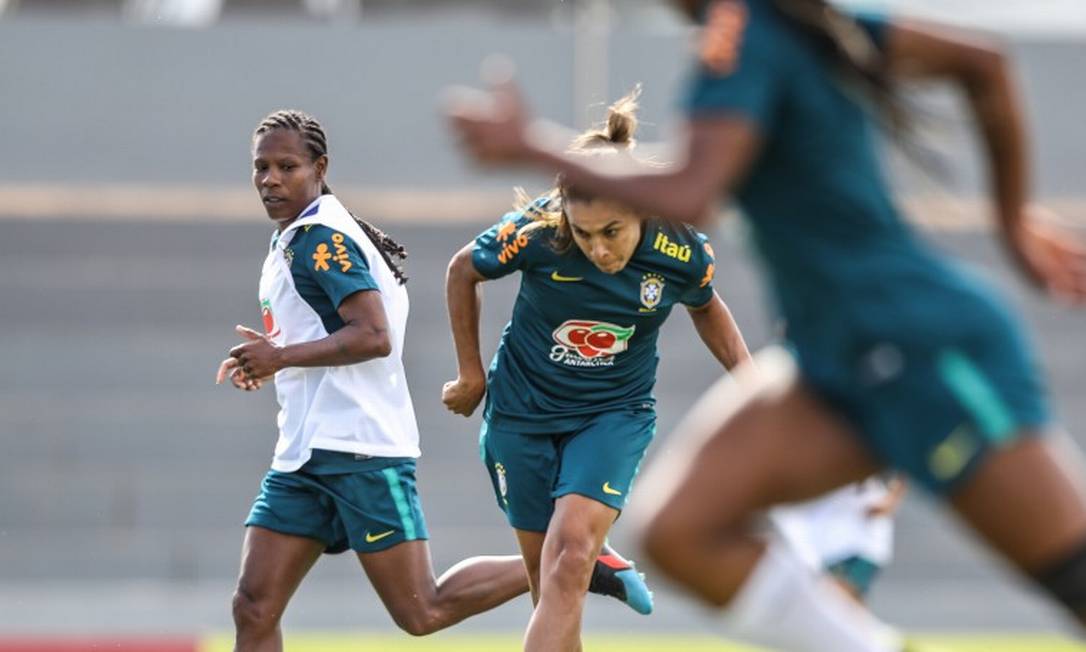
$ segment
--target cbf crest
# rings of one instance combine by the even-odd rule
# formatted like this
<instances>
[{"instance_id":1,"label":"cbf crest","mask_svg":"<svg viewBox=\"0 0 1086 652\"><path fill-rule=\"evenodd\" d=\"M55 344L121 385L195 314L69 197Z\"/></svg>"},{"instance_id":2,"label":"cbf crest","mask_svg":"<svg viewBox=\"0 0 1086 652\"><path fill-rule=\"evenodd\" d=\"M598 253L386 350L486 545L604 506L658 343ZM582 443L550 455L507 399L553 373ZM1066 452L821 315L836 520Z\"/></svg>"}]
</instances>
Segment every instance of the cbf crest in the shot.
<instances>
[{"instance_id":1,"label":"cbf crest","mask_svg":"<svg viewBox=\"0 0 1086 652\"><path fill-rule=\"evenodd\" d=\"M660 304L665 286L665 282L663 277L656 274L648 273L644 275L640 285L640 301L644 310L653 311Z\"/></svg>"},{"instance_id":2,"label":"cbf crest","mask_svg":"<svg viewBox=\"0 0 1086 652\"><path fill-rule=\"evenodd\" d=\"M495 472L498 482L500 495L503 501L507 502L506 498L508 491L506 476L506 471L504 465L500 463L495 463Z\"/></svg>"}]
</instances>

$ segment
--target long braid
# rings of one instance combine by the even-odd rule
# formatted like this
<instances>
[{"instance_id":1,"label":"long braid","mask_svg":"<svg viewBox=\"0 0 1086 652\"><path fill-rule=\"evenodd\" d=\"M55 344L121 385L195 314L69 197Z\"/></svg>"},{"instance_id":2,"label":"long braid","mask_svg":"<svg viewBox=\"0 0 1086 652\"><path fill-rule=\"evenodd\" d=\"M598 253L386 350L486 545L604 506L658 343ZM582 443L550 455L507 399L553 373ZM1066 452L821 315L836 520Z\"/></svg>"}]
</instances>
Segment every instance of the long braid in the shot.
<instances>
[{"instance_id":1,"label":"long braid","mask_svg":"<svg viewBox=\"0 0 1086 652\"><path fill-rule=\"evenodd\" d=\"M324 130L317 120L304 112L296 110L281 110L271 113L259 124L254 133L254 138L275 129L284 129L298 132L314 160L327 154L327 140ZM405 284L408 278L403 269L402 262L408 255L406 248L373 225L348 211L351 216L359 225L378 251L400 284ZM321 194L332 194L330 187L322 182Z\"/></svg>"},{"instance_id":2,"label":"long braid","mask_svg":"<svg viewBox=\"0 0 1086 652\"><path fill-rule=\"evenodd\" d=\"M931 116L907 101L899 92L891 73L888 57L854 18L836 8L826 0L773 0L775 7L794 25L814 40L832 59L844 76L864 93L877 109L877 113L891 137L891 141L919 171L940 183L953 176L953 171L935 149L927 145L920 136L921 119Z\"/></svg>"},{"instance_id":3,"label":"long braid","mask_svg":"<svg viewBox=\"0 0 1086 652\"><path fill-rule=\"evenodd\" d=\"M400 284L406 284L408 277L405 273L401 264L408 256L407 249L368 221L364 220L349 212L351 216L360 226L378 250Z\"/></svg>"},{"instance_id":4,"label":"long braid","mask_svg":"<svg viewBox=\"0 0 1086 652\"><path fill-rule=\"evenodd\" d=\"M826 0L773 0L777 9L808 35L831 56L845 76L862 88L876 105L893 130L899 134L910 131L910 116L891 79L888 58L875 45L872 39L857 23L853 18L837 9Z\"/></svg>"}]
</instances>

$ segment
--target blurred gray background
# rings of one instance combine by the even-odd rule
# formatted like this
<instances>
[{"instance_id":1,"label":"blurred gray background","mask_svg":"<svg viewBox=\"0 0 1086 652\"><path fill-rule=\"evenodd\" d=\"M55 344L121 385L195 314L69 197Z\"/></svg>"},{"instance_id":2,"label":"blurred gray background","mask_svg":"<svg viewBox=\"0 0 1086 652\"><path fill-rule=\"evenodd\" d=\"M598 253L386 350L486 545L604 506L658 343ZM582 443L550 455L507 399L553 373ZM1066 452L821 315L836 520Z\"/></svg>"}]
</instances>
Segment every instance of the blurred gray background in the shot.
<instances>
[{"instance_id":1,"label":"blurred gray background","mask_svg":"<svg viewBox=\"0 0 1086 652\"><path fill-rule=\"evenodd\" d=\"M438 570L472 554L510 552L516 549L477 458L478 420L447 415L438 401L441 384L455 372L441 286L448 256L501 213L515 183L542 190L548 180L518 173L484 175L464 164L444 132L438 96L448 84L475 83L480 60L494 51L510 55L537 112L567 124L583 124L636 82L643 82L644 140L667 136L691 34L660 2L284 2L227 2L210 16L168 17L169 2L0 1L0 370L0 634L78 632L196 633L230 628L229 604L243 532L241 525L273 451L275 406L273 393L245 394L212 384L216 365L234 341L233 324L259 324L255 287L270 226L248 184L250 132L260 118L276 108L297 107L317 115L330 134L333 187L350 189L351 204L408 246L412 310L405 359L423 437L420 484ZM1082 445L1086 440L1086 314L1047 303L1016 280L989 231L978 228L976 150L952 94L922 88L925 140L954 175L890 162L921 220L944 224L929 237L983 270L1024 314L1048 368L1056 409ZM992 28L1006 35L1019 61L1034 140L1038 194L1080 225L1086 223L1083 207L1086 23L1082 2L1040 2L1020 21L1007 2L959 2L898 2L929 15ZM874 607L893 622L920 629L1059 629L1062 621L921 496L911 495L899 519L898 558L875 588ZM285 617L287 627L392 629L352 556L320 562ZM661 337L658 438L649 455L667 455L669 428L720 371L677 311ZM714 236L719 263L717 284L753 347L769 340L762 290L736 224L725 224ZM667 589L658 592L658 614L645 620L601 598L590 601L586 629L686 630L700 621L700 610ZM513 278L487 287L483 338L492 353L517 287ZM463 624L464 628L518 630L527 622L529 604L523 600ZM620 520L613 540L621 549L628 542Z\"/></svg>"}]
</instances>

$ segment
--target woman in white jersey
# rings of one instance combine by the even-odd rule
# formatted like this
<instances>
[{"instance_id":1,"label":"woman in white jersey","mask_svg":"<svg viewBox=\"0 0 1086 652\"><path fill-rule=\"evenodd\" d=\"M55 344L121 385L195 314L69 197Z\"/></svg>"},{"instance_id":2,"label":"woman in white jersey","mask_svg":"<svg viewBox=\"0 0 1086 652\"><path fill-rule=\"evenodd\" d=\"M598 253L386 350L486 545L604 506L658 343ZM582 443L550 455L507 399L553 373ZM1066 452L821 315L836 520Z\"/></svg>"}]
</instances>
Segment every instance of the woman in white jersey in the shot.
<instances>
[{"instance_id":1,"label":"woman in white jersey","mask_svg":"<svg viewBox=\"0 0 1086 652\"><path fill-rule=\"evenodd\" d=\"M259 284L265 334L238 326L245 343L233 348L219 370L218 381L228 378L240 389L255 389L274 375L279 405L279 437L272 464L247 519L241 569L233 604L237 650L281 650L280 618L292 593L322 553L353 550L396 623L415 636L432 632L526 592L528 582L519 557L476 558L465 561L435 581L425 525L415 486L415 458L419 456L418 433L401 359L408 304L403 275L395 260L406 252L372 226L353 218L323 182L328 163L324 131L313 118L295 110L271 113L255 130L253 146L253 179L269 217L277 224Z\"/></svg>"},{"instance_id":2,"label":"woman in white jersey","mask_svg":"<svg viewBox=\"0 0 1086 652\"><path fill-rule=\"evenodd\" d=\"M353 550L396 624L413 635L426 635L527 592L527 574L520 556L478 557L465 560L435 580L424 519L415 486L415 458L419 457L418 432L401 360L409 304L399 263L406 251L376 228L348 213L323 181L328 167L327 140L318 121L300 111L277 111L263 120L253 135L253 180L267 213L277 225L262 272L259 292L265 334L238 325L237 331L244 339L220 365L217 382L229 379L237 388L252 391L274 376L279 405L279 436L272 464L247 519L241 571L233 601L237 651L283 649L279 621L292 594L321 554ZM596 574L605 576L611 571L598 562Z\"/></svg>"}]
</instances>

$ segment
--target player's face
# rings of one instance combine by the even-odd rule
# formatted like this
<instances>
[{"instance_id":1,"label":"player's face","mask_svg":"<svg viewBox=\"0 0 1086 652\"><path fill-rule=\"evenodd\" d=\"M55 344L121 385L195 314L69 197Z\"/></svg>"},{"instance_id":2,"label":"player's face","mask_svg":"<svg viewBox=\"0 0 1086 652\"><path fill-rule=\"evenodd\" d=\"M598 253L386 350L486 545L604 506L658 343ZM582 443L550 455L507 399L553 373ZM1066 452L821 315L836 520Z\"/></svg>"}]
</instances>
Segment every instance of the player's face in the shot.
<instances>
[{"instance_id":1,"label":"player's face","mask_svg":"<svg viewBox=\"0 0 1086 652\"><path fill-rule=\"evenodd\" d=\"M326 155L313 160L299 133L288 129L273 129L257 137L253 145L253 181L269 217L283 227L290 223L314 200L320 195L327 163Z\"/></svg>"},{"instance_id":2,"label":"player's face","mask_svg":"<svg viewBox=\"0 0 1086 652\"><path fill-rule=\"evenodd\" d=\"M638 214L614 202L603 200L594 200L586 202L574 201L566 203L566 211L574 241L587 258L602 271L609 274L615 274L622 270L633 255L641 239L642 219Z\"/></svg>"}]
</instances>

